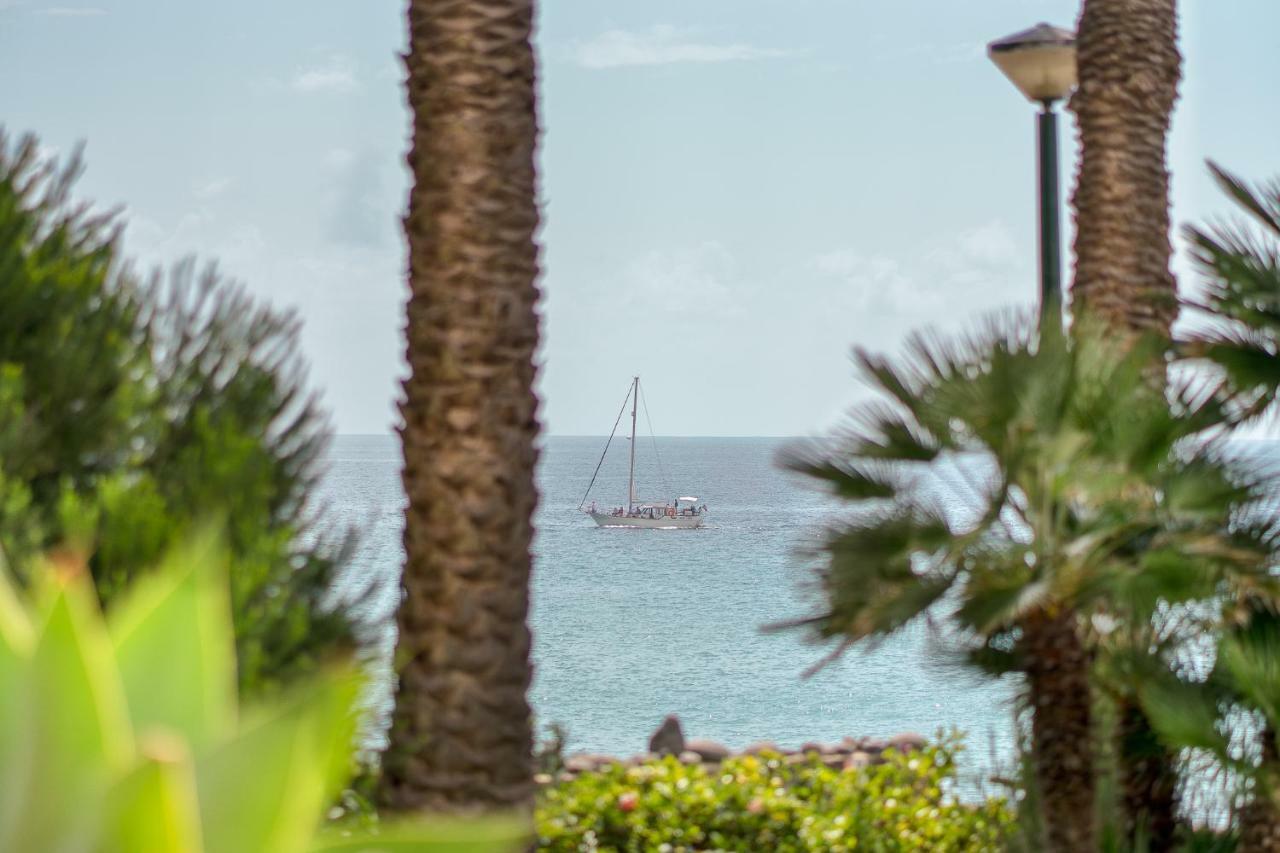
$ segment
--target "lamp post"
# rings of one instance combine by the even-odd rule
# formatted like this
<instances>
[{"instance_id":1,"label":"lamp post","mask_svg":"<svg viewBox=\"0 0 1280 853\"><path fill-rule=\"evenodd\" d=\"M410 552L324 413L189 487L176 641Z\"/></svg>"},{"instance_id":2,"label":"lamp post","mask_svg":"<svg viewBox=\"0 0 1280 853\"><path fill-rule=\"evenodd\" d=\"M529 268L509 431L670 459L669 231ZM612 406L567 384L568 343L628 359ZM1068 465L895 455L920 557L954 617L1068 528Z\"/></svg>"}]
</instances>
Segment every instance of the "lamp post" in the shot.
<instances>
[{"instance_id":1,"label":"lamp post","mask_svg":"<svg viewBox=\"0 0 1280 853\"><path fill-rule=\"evenodd\" d=\"M1062 292L1059 213L1057 104L1065 98L1076 85L1076 58L1075 35L1072 31L1041 23L1031 28L992 42L988 46L988 56L1022 94L1042 107L1037 119L1040 226L1039 238L1041 291L1040 318L1042 329L1046 317L1054 317L1061 323Z\"/></svg>"}]
</instances>

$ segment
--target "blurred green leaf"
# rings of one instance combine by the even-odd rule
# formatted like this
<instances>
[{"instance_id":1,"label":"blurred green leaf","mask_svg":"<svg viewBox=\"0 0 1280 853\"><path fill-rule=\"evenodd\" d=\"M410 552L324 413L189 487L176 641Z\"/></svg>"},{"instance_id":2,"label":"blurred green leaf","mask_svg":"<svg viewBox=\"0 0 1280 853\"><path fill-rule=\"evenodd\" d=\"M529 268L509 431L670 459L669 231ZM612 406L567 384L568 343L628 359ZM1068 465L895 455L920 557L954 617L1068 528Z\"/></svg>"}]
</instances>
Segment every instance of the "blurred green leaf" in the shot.
<instances>
[{"instance_id":1,"label":"blurred green leaf","mask_svg":"<svg viewBox=\"0 0 1280 853\"><path fill-rule=\"evenodd\" d=\"M316 827L318 816L341 788L355 732L354 705L358 692L358 680L350 674L333 676L295 692L286 702L246 718L238 735L197 754L197 775L206 853L236 853L247 850L269 850L275 853L298 853L305 850L309 832Z\"/></svg>"},{"instance_id":2,"label":"blurred green leaf","mask_svg":"<svg viewBox=\"0 0 1280 853\"><path fill-rule=\"evenodd\" d=\"M109 625L135 728L142 733L155 726L179 732L197 749L230 731L235 719L234 639L230 630L230 609L222 567L227 559L216 535L207 529L171 551L159 570L137 582L110 612Z\"/></svg>"},{"instance_id":3,"label":"blurred green leaf","mask_svg":"<svg viewBox=\"0 0 1280 853\"><path fill-rule=\"evenodd\" d=\"M410 826L384 825L373 835L365 837L347 837L332 831L324 833L310 848L311 853L518 853L527 849L531 838L531 828L527 822L519 819L490 816L469 821L450 821L437 819Z\"/></svg>"},{"instance_id":4,"label":"blurred green leaf","mask_svg":"<svg viewBox=\"0 0 1280 853\"><path fill-rule=\"evenodd\" d=\"M154 735L141 745L143 761L114 785L106 801L102 838L95 850L101 853L199 853L203 851L195 777L189 753L180 739L170 736Z\"/></svg>"}]
</instances>

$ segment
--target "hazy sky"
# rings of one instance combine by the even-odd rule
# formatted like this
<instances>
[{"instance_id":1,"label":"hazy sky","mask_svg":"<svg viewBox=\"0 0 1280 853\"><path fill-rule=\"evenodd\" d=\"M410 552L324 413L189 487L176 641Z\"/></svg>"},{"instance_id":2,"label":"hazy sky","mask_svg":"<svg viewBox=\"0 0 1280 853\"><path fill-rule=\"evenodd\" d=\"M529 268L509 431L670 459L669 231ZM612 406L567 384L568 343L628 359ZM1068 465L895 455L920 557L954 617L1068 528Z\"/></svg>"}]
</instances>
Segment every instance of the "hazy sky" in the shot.
<instances>
[{"instance_id":1,"label":"hazy sky","mask_svg":"<svg viewBox=\"0 0 1280 853\"><path fill-rule=\"evenodd\" d=\"M553 434L600 434L610 427L631 374L642 374L657 433L721 435L809 434L827 425L860 394L847 358L851 344L893 348L908 330L928 324L952 327L991 309L1030 302L1036 292L1033 110L985 59L984 43L1042 20L1073 27L1078 6L1068 0L880 0L545 0L537 38L542 61L544 302L543 417ZM82 196L126 209L128 249L149 264L191 255L212 260L266 299L299 309L305 321L304 346L340 432L389 430L400 370L403 249L398 222L408 183L402 160L408 126L396 55L404 45L401 0L52 0L0 0L0 123L10 132L36 131L51 153L88 143ZM1224 210L1201 165L1209 156L1250 177L1280 175L1280 4L1272 0L1183 0L1185 80L1171 146L1176 222ZM1064 195L1074 169L1074 127L1063 124Z\"/></svg>"}]
</instances>

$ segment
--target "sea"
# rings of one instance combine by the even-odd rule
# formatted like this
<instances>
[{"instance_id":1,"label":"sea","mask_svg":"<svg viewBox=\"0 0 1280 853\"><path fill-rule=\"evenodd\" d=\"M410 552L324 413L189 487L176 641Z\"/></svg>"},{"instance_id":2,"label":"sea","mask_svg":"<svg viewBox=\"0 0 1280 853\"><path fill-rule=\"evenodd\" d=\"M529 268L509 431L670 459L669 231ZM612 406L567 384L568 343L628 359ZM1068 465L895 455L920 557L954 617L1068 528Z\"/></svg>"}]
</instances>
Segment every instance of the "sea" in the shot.
<instances>
[{"instance_id":1,"label":"sea","mask_svg":"<svg viewBox=\"0 0 1280 853\"><path fill-rule=\"evenodd\" d=\"M636 438L638 497L664 503L678 496L695 496L708 507L707 526L697 530L601 529L577 509L584 500L606 508L625 503L630 446L626 438L593 437L545 437L536 478L539 489L531 611L534 671L530 700L541 732L554 722L567 733L567 750L626 756L645 751L649 736L668 714L678 714L686 736L715 739L735 749L766 740L785 747L852 737L959 732L967 745L959 764L963 787L971 789L1012 766L1015 685L960 668L930 626L921 622L873 647L855 647L823 665L834 647L813 643L803 629L771 630L816 612L820 604L814 584L821 562L812 555L823 527L847 511L824 491L778 465L779 454L794 442L775 438ZM394 640L393 612L401 563L402 493L398 442L391 436L339 436L330 450L324 492L331 522L358 529L363 542L344 587L350 590L375 582L378 591L363 604L374 628L371 743L381 739L390 706L389 654Z\"/></svg>"}]
</instances>

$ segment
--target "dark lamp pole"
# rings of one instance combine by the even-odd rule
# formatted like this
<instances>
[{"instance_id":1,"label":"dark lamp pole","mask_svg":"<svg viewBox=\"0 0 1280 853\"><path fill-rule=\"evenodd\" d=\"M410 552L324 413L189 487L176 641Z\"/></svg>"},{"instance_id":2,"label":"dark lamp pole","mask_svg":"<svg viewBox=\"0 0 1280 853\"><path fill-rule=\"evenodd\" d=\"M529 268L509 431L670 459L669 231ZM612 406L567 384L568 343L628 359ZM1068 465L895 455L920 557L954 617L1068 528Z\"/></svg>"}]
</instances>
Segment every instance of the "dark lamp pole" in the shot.
<instances>
[{"instance_id":1,"label":"dark lamp pole","mask_svg":"<svg viewBox=\"0 0 1280 853\"><path fill-rule=\"evenodd\" d=\"M1039 194L1039 233L1041 294L1040 305L1041 325L1049 316L1061 323L1062 289L1061 283L1060 214L1057 116L1055 105L1067 97L1076 84L1075 36L1073 32L1043 23L1029 29L990 43L988 53L993 62L1028 99L1041 105L1042 109L1037 118Z\"/></svg>"}]
</instances>

